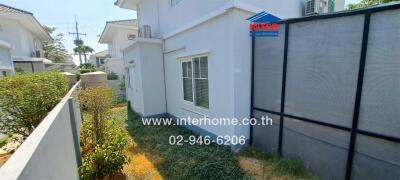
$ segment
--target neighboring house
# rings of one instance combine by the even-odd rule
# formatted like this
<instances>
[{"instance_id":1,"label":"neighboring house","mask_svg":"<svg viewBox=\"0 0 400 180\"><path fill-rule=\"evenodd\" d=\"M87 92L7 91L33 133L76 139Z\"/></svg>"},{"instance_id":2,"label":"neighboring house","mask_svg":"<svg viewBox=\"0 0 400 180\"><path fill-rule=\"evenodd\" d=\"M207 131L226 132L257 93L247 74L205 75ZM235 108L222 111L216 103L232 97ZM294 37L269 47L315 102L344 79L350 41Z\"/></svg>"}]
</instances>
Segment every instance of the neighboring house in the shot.
<instances>
[{"instance_id":1,"label":"neighboring house","mask_svg":"<svg viewBox=\"0 0 400 180\"><path fill-rule=\"evenodd\" d=\"M98 69L103 65L105 64L105 59L110 56L109 55L108 50L103 50L105 51L102 51L95 53L91 55L90 56L88 63L92 64L93 65Z\"/></svg>"},{"instance_id":2,"label":"neighboring house","mask_svg":"<svg viewBox=\"0 0 400 180\"><path fill-rule=\"evenodd\" d=\"M14 67L16 70L39 71L45 71L44 63L48 63L50 60L45 59L44 56L42 43L45 41L50 41L51 37L33 15L32 13L2 4L0 4L0 40L8 43L12 45L11 53L12 59L14 63Z\"/></svg>"},{"instance_id":3,"label":"neighboring house","mask_svg":"<svg viewBox=\"0 0 400 180\"><path fill-rule=\"evenodd\" d=\"M99 43L106 44L108 45L108 51L110 56L105 61L105 69L107 74L113 72L117 74L120 78L124 77L124 73L123 54L122 50L132 43L137 36L138 27L137 26L137 20L133 19L126 20L110 21L106 22L106 25L99 40Z\"/></svg>"},{"instance_id":4,"label":"neighboring house","mask_svg":"<svg viewBox=\"0 0 400 180\"><path fill-rule=\"evenodd\" d=\"M304 14L305 0L202 0L118 0L115 4L120 7L137 11L139 31L139 37L135 39L134 43L124 50L124 62L126 69L126 76L127 96L132 108L143 116L158 116L166 114L173 117L210 118L234 118L241 119L250 117L251 81L251 40L248 27L250 23L245 19L262 11L266 11L282 19L298 17ZM212 137L229 135L249 137L250 126L227 126L229 125L211 126L200 125L188 127L198 133L210 135Z\"/></svg>"},{"instance_id":5,"label":"neighboring house","mask_svg":"<svg viewBox=\"0 0 400 180\"><path fill-rule=\"evenodd\" d=\"M14 74L14 69L11 57L11 51L12 47L11 44L8 43L1 40L0 41L0 77L12 75Z\"/></svg>"}]
</instances>

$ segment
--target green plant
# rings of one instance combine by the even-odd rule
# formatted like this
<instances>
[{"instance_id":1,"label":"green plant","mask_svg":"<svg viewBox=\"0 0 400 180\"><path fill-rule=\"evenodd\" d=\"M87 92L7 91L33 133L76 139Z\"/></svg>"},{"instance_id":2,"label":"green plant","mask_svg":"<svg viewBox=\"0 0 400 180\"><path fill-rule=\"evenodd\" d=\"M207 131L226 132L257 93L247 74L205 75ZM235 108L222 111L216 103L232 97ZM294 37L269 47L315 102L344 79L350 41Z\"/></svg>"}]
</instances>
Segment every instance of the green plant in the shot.
<instances>
[{"instance_id":1,"label":"green plant","mask_svg":"<svg viewBox=\"0 0 400 180\"><path fill-rule=\"evenodd\" d=\"M349 9L351 9L364 8L377 5L382 4L393 2L400 1L398 0L362 0L358 3L354 4L348 4L347 7Z\"/></svg>"},{"instance_id":2,"label":"green plant","mask_svg":"<svg viewBox=\"0 0 400 180\"><path fill-rule=\"evenodd\" d=\"M82 90L79 94L80 101L88 114L83 123L81 135L82 155L84 161L83 165L79 168L81 179L102 179L107 176L116 174L121 172L124 164L128 162L128 158L124 155L124 151L128 144L128 135L123 129L122 125L115 121L107 115L108 110L112 107L113 99L112 90L104 87L90 87Z\"/></svg>"},{"instance_id":3,"label":"green plant","mask_svg":"<svg viewBox=\"0 0 400 180\"><path fill-rule=\"evenodd\" d=\"M262 150L252 147L247 147L242 149L239 153L240 156L258 159L271 166L274 175L285 175L293 178L294 179L314 179L314 177L308 172L300 160L293 160L281 158L278 154L274 153L268 153Z\"/></svg>"},{"instance_id":4,"label":"green plant","mask_svg":"<svg viewBox=\"0 0 400 180\"><path fill-rule=\"evenodd\" d=\"M124 164L128 162L128 159L124 153L128 140L128 134L116 123L109 119L104 120L104 134L102 141L96 144L93 143L93 139L91 139L95 133L91 127L92 123L90 118L87 123L83 127L83 136L85 139L84 147L88 148L83 153L84 163L79 169L81 175L81 179L102 179L109 175L113 175L117 174L121 172Z\"/></svg>"},{"instance_id":5,"label":"green plant","mask_svg":"<svg viewBox=\"0 0 400 180\"><path fill-rule=\"evenodd\" d=\"M119 82L119 86L120 90L125 90L126 86L125 87L125 82L124 81L120 83Z\"/></svg>"},{"instance_id":6,"label":"green plant","mask_svg":"<svg viewBox=\"0 0 400 180\"><path fill-rule=\"evenodd\" d=\"M83 74L91 72L94 72L90 69L79 69L79 74Z\"/></svg>"},{"instance_id":7,"label":"green plant","mask_svg":"<svg viewBox=\"0 0 400 180\"><path fill-rule=\"evenodd\" d=\"M113 72L111 72L107 74L107 80L118 80L119 76L115 73Z\"/></svg>"},{"instance_id":8,"label":"green plant","mask_svg":"<svg viewBox=\"0 0 400 180\"><path fill-rule=\"evenodd\" d=\"M79 95L80 102L82 103L84 109L92 116L93 121L93 130L95 133L93 138L95 142L99 143L101 140L103 135L104 129L103 121L108 110L111 108L113 100L113 94L111 89L104 87L89 87L87 88L82 90Z\"/></svg>"},{"instance_id":9,"label":"green plant","mask_svg":"<svg viewBox=\"0 0 400 180\"><path fill-rule=\"evenodd\" d=\"M88 63L84 63L78 66L80 67L78 68L82 69L86 69L95 70L95 66L92 64Z\"/></svg>"},{"instance_id":10,"label":"green plant","mask_svg":"<svg viewBox=\"0 0 400 180\"><path fill-rule=\"evenodd\" d=\"M0 80L0 132L6 134L19 134L26 138L54 107L66 93L68 90L68 81L67 77L57 72L45 72L41 73L37 73L19 74L15 76L2 78Z\"/></svg>"},{"instance_id":11,"label":"green plant","mask_svg":"<svg viewBox=\"0 0 400 180\"><path fill-rule=\"evenodd\" d=\"M87 53L92 53L94 50L90 47L86 45L80 45L76 47L72 50L76 53L79 54L80 60L80 64L82 64L81 59L81 55L85 55L84 56L85 63L87 63Z\"/></svg>"},{"instance_id":12,"label":"green plant","mask_svg":"<svg viewBox=\"0 0 400 180\"><path fill-rule=\"evenodd\" d=\"M7 144L8 140L9 140L10 136L6 135L1 138L0 139L0 148Z\"/></svg>"}]
</instances>

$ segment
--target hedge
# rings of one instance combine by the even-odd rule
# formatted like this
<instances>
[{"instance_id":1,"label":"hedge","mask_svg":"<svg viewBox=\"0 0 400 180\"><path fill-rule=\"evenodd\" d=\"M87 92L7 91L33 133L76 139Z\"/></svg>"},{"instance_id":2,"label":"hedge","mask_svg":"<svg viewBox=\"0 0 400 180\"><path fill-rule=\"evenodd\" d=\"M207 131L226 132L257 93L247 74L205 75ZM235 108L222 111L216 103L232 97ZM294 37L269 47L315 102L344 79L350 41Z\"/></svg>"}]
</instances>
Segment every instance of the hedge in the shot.
<instances>
[{"instance_id":1,"label":"hedge","mask_svg":"<svg viewBox=\"0 0 400 180\"><path fill-rule=\"evenodd\" d=\"M45 117L64 96L68 91L68 80L66 76L58 73L59 72L43 72L39 73L17 74L16 76L1 78L0 81L0 132L6 134L19 134L26 138L40 123Z\"/></svg>"}]
</instances>

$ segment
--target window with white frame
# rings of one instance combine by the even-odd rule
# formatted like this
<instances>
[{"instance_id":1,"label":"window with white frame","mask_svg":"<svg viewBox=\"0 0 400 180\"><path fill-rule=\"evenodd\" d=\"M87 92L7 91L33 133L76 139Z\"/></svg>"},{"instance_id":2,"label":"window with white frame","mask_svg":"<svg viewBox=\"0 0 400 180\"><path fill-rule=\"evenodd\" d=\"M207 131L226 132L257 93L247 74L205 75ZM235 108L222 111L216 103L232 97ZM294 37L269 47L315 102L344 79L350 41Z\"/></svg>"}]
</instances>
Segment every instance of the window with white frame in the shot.
<instances>
[{"instance_id":1,"label":"window with white frame","mask_svg":"<svg viewBox=\"0 0 400 180\"><path fill-rule=\"evenodd\" d=\"M205 108L209 109L209 96L208 73L208 56L201 56L199 57L194 57L187 60L182 60L182 75L183 97L184 100L194 104L196 106Z\"/></svg>"},{"instance_id":2,"label":"window with white frame","mask_svg":"<svg viewBox=\"0 0 400 180\"><path fill-rule=\"evenodd\" d=\"M183 0L171 0L171 7L174 7L175 6Z\"/></svg>"}]
</instances>

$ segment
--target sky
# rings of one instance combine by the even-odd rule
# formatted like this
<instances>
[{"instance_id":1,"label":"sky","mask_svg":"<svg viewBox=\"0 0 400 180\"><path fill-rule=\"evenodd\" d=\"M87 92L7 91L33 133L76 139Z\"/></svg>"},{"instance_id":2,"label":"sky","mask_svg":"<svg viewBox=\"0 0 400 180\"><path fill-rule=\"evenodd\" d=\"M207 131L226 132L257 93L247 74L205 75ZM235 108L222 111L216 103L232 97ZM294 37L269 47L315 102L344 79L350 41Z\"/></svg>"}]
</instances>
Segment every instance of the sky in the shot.
<instances>
[{"instance_id":1,"label":"sky","mask_svg":"<svg viewBox=\"0 0 400 180\"><path fill-rule=\"evenodd\" d=\"M107 45L102 44L98 44L99 36L103 31L106 21L117 20L132 19L136 18L136 11L122 9L114 5L115 0L0 0L0 3L31 12L42 25L44 25L56 28L56 33L63 33L65 41L64 42L66 48L72 55L74 46L73 41L75 36L67 34L75 31L75 15L79 25L79 31L88 35L86 36L82 36L82 40L84 40L85 44L93 48L97 52L107 49ZM74 61L77 65L79 61L78 56L74 56Z\"/></svg>"},{"instance_id":2,"label":"sky","mask_svg":"<svg viewBox=\"0 0 400 180\"><path fill-rule=\"evenodd\" d=\"M85 41L85 44L93 48L97 52L107 49L107 45L102 44L98 44L99 36L104 28L106 21L117 20L132 19L136 19L136 12L134 11L122 9L114 5L115 0L0 0L0 3L31 12L32 12L42 25L44 25L56 28L56 33L63 33L65 41L64 42L66 49L72 54L72 49L76 46L72 43L75 37L68 32L75 32L75 16L79 24L79 31L88 35L81 38ZM359 2L361 0L346 0L346 4ZM77 56L73 56L77 65L79 61Z\"/></svg>"}]
</instances>

